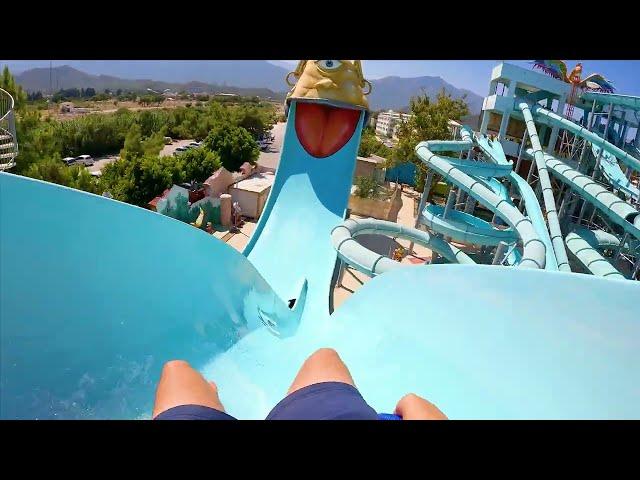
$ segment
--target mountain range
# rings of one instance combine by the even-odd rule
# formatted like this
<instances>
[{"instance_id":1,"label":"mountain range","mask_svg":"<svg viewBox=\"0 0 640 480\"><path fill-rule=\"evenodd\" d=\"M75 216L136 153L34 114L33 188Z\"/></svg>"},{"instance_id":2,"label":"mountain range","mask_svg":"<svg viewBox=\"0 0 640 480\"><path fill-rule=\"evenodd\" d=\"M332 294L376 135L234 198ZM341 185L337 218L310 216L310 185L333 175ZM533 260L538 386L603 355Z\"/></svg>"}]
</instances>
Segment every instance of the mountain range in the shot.
<instances>
[{"instance_id":1,"label":"mountain range","mask_svg":"<svg viewBox=\"0 0 640 480\"><path fill-rule=\"evenodd\" d=\"M23 70L14 77L26 90L48 92L51 84L54 90L65 88L94 88L100 91L105 89L142 90L149 88L156 90L170 89L192 91L218 91L283 99L287 88L284 78L292 68L283 62L272 63L261 60L220 61L87 61L74 60L50 69L41 62L15 61L0 61L0 66L7 63L12 71ZM443 88L456 99L465 96L472 115L479 114L482 104L482 97L468 90L455 87L440 77L426 76L409 78L390 76L371 80L373 89L369 98L372 110L408 108L410 98L424 92L432 98Z\"/></svg>"},{"instance_id":2,"label":"mountain range","mask_svg":"<svg viewBox=\"0 0 640 480\"><path fill-rule=\"evenodd\" d=\"M193 93L204 92L221 92L252 96L256 95L265 98L271 97L276 100L284 100L284 92L278 92L262 87L246 87L230 86L194 80L183 83L145 79L129 79L108 75L92 75L66 65L51 69L45 68L34 68L15 75L16 82L29 92L38 91L49 92L51 88L55 91L72 88L93 88L100 92L107 88L114 91L119 89L137 91L144 91L148 89L159 91L167 89L175 91L185 91Z\"/></svg>"}]
</instances>

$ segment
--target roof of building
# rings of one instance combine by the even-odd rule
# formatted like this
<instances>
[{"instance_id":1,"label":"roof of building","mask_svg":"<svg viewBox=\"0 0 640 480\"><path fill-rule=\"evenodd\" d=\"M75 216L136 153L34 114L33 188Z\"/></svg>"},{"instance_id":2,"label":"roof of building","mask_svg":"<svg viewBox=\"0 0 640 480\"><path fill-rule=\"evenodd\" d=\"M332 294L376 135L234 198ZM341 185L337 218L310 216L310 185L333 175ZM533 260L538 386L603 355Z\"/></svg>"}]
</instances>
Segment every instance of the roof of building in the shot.
<instances>
[{"instance_id":1,"label":"roof of building","mask_svg":"<svg viewBox=\"0 0 640 480\"><path fill-rule=\"evenodd\" d=\"M165 189L163 193L161 195L157 196L151 200L148 204L148 205L154 207L152 208L157 208L157 203L168 195L171 189Z\"/></svg>"},{"instance_id":2,"label":"roof of building","mask_svg":"<svg viewBox=\"0 0 640 480\"><path fill-rule=\"evenodd\" d=\"M262 173L256 173L240 181L231 187L241 190L256 192L261 192L272 186L275 178L274 174L270 172L264 172Z\"/></svg>"},{"instance_id":3,"label":"roof of building","mask_svg":"<svg viewBox=\"0 0 640 480\"><path fill-rule=\"evenodd\" d=\"M364 157L358 156L356 160L375 164L385 163L386 159L377 155L373 154L372 155L368 157Z\"/></svg>"}]
</instances>

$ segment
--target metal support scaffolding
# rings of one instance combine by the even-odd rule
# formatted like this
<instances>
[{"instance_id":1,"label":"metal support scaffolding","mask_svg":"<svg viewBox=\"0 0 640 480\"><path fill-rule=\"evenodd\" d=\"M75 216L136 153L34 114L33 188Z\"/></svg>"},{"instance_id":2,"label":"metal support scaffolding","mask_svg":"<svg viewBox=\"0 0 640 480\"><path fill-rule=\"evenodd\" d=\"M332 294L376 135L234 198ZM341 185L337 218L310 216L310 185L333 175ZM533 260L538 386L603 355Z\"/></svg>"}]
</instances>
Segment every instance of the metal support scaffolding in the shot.
<instances>
[{"instance_id":1,"label":"metal support scaffolding","mask_svg":"<svg viewBox=\"0 0 640 480\"><path fill-rule=\"evenodd\" d=\"M601 160L604 150L605 149L601 147L598 154L593 172L591 178L595 179L598 173L599 168ZM608 115L604 130L603 139L606 140L607 138L607 134L610 123L611 118L613 111L613 103L611 103L610 106Z\"/></svg>"}]
</instances>

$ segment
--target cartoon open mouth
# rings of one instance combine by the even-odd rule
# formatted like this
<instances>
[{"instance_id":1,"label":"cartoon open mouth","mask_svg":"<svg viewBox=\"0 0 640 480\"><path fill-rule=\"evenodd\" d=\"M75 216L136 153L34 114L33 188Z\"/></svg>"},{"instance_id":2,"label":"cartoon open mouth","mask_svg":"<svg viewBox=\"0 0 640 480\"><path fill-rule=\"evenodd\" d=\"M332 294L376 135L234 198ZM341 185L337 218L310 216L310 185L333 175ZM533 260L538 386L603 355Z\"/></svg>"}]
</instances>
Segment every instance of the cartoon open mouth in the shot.
<instances>
[{"instance_id":1,"label":"cartoon open mouth","mask_svg":"<svg viewBox=\"0 0 640 480\"><path fill-rule=\"evenodd\" d=\"M306 102L298 102L296 106L295 127L297 136L304 149L311 155L317 158L325 158L337 152L347 143L354 133L359 121L361 110L331 106L326 104Z\"/></svg>"}]
</instances>

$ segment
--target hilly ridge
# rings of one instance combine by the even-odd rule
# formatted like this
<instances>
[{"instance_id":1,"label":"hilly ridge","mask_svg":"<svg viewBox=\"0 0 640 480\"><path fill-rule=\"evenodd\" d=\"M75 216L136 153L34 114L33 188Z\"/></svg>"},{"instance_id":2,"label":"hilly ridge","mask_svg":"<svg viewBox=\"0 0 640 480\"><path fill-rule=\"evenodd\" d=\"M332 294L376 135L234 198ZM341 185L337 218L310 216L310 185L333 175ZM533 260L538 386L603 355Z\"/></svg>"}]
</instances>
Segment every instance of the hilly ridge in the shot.
<instances>
[{"instance_id":1,"label":"hilly ridge","mask_svg":"<svg viewBox=\"0 0 640 480\"><path fill-rule=\"evenodd\" d=\"M16 81L28 91L49 92L51 86L55 92L62 88L94 88L99 91L106 89L143 91L148 88L159 90L169 89L193 92L211 91L270 97L276 100L283 100L287 87L284 79L289 69L264 61L71 61L69 65L57 66L51 70L47 67L30 68L15 76ZM480 113L482 105L482 97L468 90L456 87L440 77L426 76L408 78L392 76L371 80L373 87L369 100L372 110L400 109L408 107L411 96L427 93L432 99L442 88L454 98L465 97L472 115Z\"/></svg>"}]
</instances>

